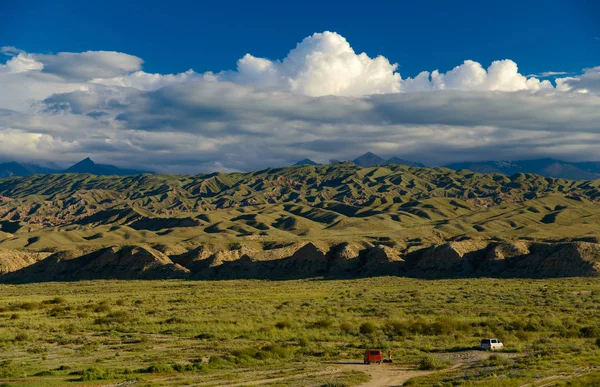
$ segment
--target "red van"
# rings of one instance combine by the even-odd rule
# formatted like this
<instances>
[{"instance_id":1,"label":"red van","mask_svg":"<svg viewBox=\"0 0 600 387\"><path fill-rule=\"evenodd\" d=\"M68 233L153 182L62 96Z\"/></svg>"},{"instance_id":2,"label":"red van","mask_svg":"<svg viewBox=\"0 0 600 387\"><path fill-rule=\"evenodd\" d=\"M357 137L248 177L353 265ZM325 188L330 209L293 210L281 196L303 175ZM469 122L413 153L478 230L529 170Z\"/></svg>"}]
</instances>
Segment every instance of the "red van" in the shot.
<instances>
[{"instance_id":1,"label":"red van","mask_svg":"<svg viewBox=\"0 0 600 387\"><path fill-rule=\"evenodd\" d=\"M382 363L383 361L383 351L379 349L369 349L365 351L364 358L364 362L365 364L376 363Z\"/></svg>"}]
</instances>

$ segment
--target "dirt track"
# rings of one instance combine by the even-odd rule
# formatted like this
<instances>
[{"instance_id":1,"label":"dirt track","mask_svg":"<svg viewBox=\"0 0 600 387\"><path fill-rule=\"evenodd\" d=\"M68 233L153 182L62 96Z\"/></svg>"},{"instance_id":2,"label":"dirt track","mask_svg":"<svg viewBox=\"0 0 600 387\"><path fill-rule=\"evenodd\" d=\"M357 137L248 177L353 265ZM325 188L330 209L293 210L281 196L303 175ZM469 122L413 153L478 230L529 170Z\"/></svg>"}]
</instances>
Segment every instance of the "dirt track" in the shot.
<instances>
[{"instance_id":1,"label":"dirt track","mask_svg":"<svg viewBox=\"0 0 600 387\"><path fill-rule=\"evenodd\" d=\"M467 364L485 359L489 356L489 353L482 351L470 351L451 352L435 354L431 356L452 360L454 364L451 368L437 371L422 371L415 368L411 368L405 364L375 364L365 365L362 361L350 360L342 361L334 363L348 369L364 372L370 375L372 379L368 382L362 384L357 387L387 387L402 386L403 383L415 377L427 375L438 372L445 372L459 368Z\"/></svg>"},{"instance_id":2,"label":"dirt track","mask_svg":"<svg viewBox=\"0 0 600 387\"><path fill-rule=\"evenodd\" d=\"M384 387L401 386L403 383L412 378L429 374L436 371L422 371L411 368L407 368L406 365L382 364L374 364L366 365L361 362L351 361L341 363L337 363L345 368L367 373L371 376L371 380L358 386L359 387Z\"/></svg>"}]
</instances>

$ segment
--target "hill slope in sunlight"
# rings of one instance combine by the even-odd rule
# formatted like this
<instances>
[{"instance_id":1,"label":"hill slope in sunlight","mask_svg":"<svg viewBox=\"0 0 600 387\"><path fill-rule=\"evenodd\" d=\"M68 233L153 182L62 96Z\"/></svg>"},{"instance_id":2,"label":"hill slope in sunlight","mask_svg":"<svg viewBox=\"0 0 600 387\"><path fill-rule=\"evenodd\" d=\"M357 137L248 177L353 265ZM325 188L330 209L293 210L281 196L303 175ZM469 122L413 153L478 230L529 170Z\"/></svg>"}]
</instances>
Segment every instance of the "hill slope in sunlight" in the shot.
<instances>
[{"instance_id":1,"label":"hill slope in sunlight","mask_svg":"<svg viewBox=\"0 0 600 387\"><path fill-rule=\"evenodd\" d=\"M596 273L597 243L600 236L600 181L573 181L528 174L503 175L392 165L365 168L349 163L320 166L305 165L245 173L217 173L197 176L177 175L98 176L85 174L40 175L0 180L0 248L20 254L19 263L0 267L5 272L23 272L23 278L40 279L183 277L266 277L273 278L391 274L438 276L451 275L592 275ZM54 259L53 267L65 260L56 254L66 254L72 259L106 256L129 258L118 261L118 271L98 265L73 268L72 263L44 278L44 270L26 273L28 265L41 267ZM142 255L163 269L150 271L132 263ZM508 254L510 259L494 258L498 249L518 252ZM468 240L470 246L464 254L451 247L461 242L463 251ZM88 274L65 278L59 274L64 271ZM50 257L40 260L26 254L43 254ZM551 261L557 256L563 257L557 262ZM131 264L131 272L123 268Z\"/></svg>"}]
</instances>

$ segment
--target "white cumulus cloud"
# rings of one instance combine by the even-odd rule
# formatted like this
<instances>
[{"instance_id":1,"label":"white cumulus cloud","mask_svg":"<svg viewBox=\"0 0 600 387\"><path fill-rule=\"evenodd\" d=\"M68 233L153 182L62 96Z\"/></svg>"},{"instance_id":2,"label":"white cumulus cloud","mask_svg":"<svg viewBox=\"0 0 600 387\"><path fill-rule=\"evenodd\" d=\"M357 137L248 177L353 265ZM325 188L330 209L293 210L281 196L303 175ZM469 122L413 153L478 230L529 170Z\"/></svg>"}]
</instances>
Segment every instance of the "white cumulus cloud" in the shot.
<instances>
[{"instance_id":1,"label":"white cumulus cloud","mask_svg":"<svg viewBox=\"0 0 600 387\"><path fill-rule=\"evenodd\" d=\"M176 74L153 74L143 71L141 58L123 53L104 51L77 53L38 54L7 47L0 50L7 58L0 66L0 153L4 159L72 162L91 155L96 161L167 172L192 172L220 170L245 170L285 164L307 157L323 162L332 159L350 159L367 150L433 164L470 159L511 159L553 156L580 159L596 159L600 138L600 67L585 70L582 74L556 79L556 88L547 80L521 74L516 63L507 59L493 62L486 67L470 59L449 70L424 71L413 77L401 77L397 66L384 57L355 52L345 37L333 32L323 32L307 37L280 60L261 58L248 54L238 61L236 70L216 73L198 73L192 70Z\"/></svg>"},{"instance_id":2,"label":"white cumulus cloud","mask_svg":"<svg viewBox=\"0 0 600 387\"><path fill-rule=\"evenodd\" d=\"M333 32L323 32L307 37L300 43L281 61L274 61L247 54L237 62L237 72L224 72L218 75L219 79L263 87L271 87L301 95L316 96L330 95L355 96L401 92L429 91L449 89L464 90L515 91L526 90L535 91L545 88L553 88L548 80L542 81L534 77L527 77L519 73L517 65L514 61L508 60L495 61L486 69L478 62L468 60L446 73L440 73L438 69L430 73L426 71L413 78L403 79L397 71L397 66L381 55L371 59L366 53L357 54L343 36Z\"/></svg>"},{"instance_id":3,"label":"white cumulus cloud","mask_svg":"<svg viewBox=\"0 0 600 387\"><path fill-rule=\"evenodd\" d=\"M460 65L445 73L441 73L437 70L430 72L422 72L417 77L404 80L402 90L406 92L444 90L448 89L470 91L504 91L509 92L527 90L532 91L554 88L548 80L541 81L534 77L527 77L519 73L517 65L513 60L494 61L486 70L480 63L471 60L467 60Z\"/></svg>"},{"instance_id":4,"label":"white cumulus cloud","mask_svg":"<svg viewBox=\"0 0 600 387\"><path fill-rule=\"evenodd\" d=\"M588 93L593 94L600 95L600 66L592 68L586 70L582 75L574 77L569 77L561 78L556 80L558 90L564 91L568 91L586 94Z\"/></svg>"},{"instance_id":5,"label":"white cumulus cloud","mask_svg":"<svg viewBox=\"0 0 600 387\"><path fill-rule=\"evenodd\" d=\"M381 55L371 59L366 53L357 54L344 37L334 32L327 31L322 33L316 33L300 42L282 61L272 61L247 54L237 62L237 72L226 72L219 74L219 79L228 80L263 87L272 87L297 94L312 96L334 95L347 96L358 96L370 94L392 93L400 91L400 75L396 72L397 66Z\"/></svg>"}]
</instances>

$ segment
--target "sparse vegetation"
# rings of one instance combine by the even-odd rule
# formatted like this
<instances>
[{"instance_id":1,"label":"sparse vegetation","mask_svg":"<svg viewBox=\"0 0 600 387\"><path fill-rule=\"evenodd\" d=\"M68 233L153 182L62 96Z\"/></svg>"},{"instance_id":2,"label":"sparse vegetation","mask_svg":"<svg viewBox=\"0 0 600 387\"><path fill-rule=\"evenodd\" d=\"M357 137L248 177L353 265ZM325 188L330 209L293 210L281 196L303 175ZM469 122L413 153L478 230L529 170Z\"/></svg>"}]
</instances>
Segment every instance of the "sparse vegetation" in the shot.
<instances>
[{"instance_id":1,"label":"sparse vegetation","mask_svg":"<svg viewBox=\"0 0 600 387\"><path fill-rule=\"evenodd\" d=\"M267 373L270 378L284 378L286 385L302 385L295 376L306 374L314 385L355 385L367 379L363 372L340 369L333 374L318 374L336 359L362 359L363 349L376 347L394 350L394 364L430 372L409 381L413 385L431 385L443 383L491 385L499 374L507 385L517 385L559 373L566 375L585 366L590 370L600 367L597 306L600 301L600 281L595 278L532 280L460 279L431 281L405 278L381 277L342 281L231 281L209 282L170 281L107 281L18 285L0 285L0 305L7 306L0 314L0 383L8 379L65 380L77 378L83 381L136 379L157 385L182 385L188 381L203 382L211 380L241 381ZM474 350L482 337L499 337L507 348L499 354ZM597 377L592 371L588 376L573 372L574 381L583 384ZM65 298L65 302L44 304L49 295ZM58 307L71 309L55 317L48 312ZM480 360L462 367L465 354ZM129 294L134 302L116 303L123 294ZM89 311L89 316L78 317L79 311ZM16 309L21 317L10 319ZM105 312L93 312L100 304ZM214 296L214 288L219 288L219 297ZM23 304L36 306L22 308Z\"/></svg>"}]
</instances>

